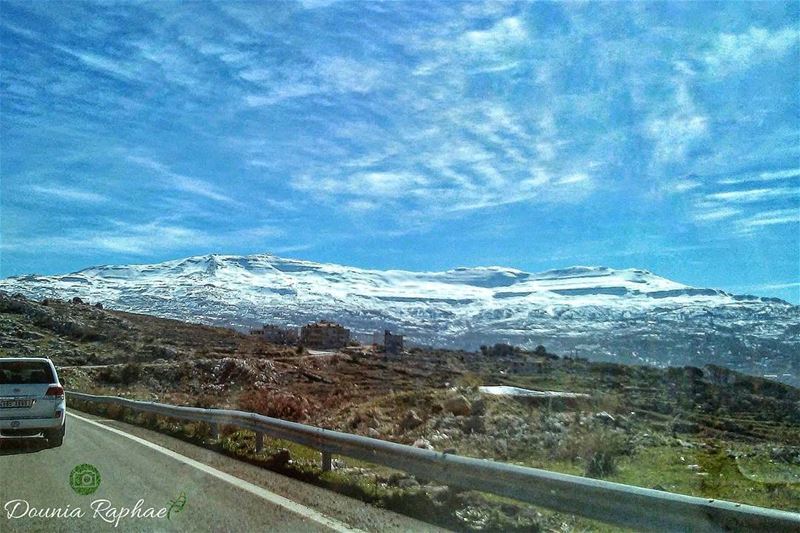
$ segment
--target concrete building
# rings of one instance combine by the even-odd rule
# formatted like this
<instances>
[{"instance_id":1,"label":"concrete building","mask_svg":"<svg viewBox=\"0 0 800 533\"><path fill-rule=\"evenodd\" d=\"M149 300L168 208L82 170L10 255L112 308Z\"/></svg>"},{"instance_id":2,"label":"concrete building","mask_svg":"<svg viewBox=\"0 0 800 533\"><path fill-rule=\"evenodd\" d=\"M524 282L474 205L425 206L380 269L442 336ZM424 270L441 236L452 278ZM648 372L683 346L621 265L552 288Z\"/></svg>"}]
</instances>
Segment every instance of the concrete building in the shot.
<instances>
[{"instance_id":1,"label":"concrete building","mask_svg":"<svg viewBox=\"0 0 800 533\"><path fill-rule=\"evenodd\" d=\"M403 352L404 348L404 339L403 335L397 335L391 334L389 330L384 330L384 339L383 343L384 349L387 354L398 354Z\"/></svg>"},{"instance_id":2,"label":"concrete building","mask_svg":"<svg viewBox=\"0 0 800 533\"><path fill-rule=\"evenodd\" d=\"M350 341L350 330L336 323L325 321L318 322L309 324L302 327L300 337L302 345L310 348L327 349L342 348L348 345Z\"/></svg>"},{"instance_id":3,"label":"concrete building","mask_svg":"<svg viewBox=\"0 0 800 533\"><path fill-rule=\"evenodd\" d=\"M272 343L277 344L293 345L298 343L299 339L297 330L293 328L286 328L275 325L268 324L259 329L251 330L250 334L259 336L265 340Z\"/></svg>"},{"instance_id":4,"label":"concrete building","mask_svg":"<svg viewBox=\"0 0 800 533\"><path fill-rule=\"evenodd\" d=\"M389 330L383 330L385 331L372 333L372 343L376 351L380 351L389 354L401 354L404 350L404 336L392 334Z\"/></svg>"}]
</instances>

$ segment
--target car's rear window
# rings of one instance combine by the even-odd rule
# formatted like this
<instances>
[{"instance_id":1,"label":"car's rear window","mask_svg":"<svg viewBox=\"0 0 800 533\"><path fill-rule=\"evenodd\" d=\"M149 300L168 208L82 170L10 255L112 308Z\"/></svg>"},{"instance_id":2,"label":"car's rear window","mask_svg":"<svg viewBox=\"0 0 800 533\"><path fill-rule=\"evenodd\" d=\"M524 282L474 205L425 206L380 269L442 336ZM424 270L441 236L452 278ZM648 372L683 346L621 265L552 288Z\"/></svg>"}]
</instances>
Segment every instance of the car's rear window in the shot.
<instances>
[{"instance_id":1,"label":"car's rear window","mask_svg":"<svg viewBox=\"0 0 800 533\"><path fill-rule=\"evenodd\" d=\"M0 384L47 384L56 382L51 366L47 362L33 361L4 361L0 360Z\"/></svg>"}]
</instances>

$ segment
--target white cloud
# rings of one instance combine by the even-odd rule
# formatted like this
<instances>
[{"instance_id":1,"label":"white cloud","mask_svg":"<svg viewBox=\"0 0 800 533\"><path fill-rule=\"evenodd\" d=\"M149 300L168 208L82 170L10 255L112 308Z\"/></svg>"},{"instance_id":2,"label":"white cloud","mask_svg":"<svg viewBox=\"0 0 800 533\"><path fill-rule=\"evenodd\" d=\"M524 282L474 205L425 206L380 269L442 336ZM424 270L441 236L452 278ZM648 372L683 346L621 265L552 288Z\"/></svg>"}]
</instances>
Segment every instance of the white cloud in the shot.
<instances>
[{"instance_id":1,"label":"white cloud","mask_svg":"<svg viewBox=\"0 0 800 533\"><path fill-rule=\"evenodd\" d=\"M760 290L776 290L800 287L800 282L787 282L785 283L775 283L767 284L752 286L752 288Z\"/></svg>"},{"instance_id":2,"label":"white cloud","mask_svg":"<svg viewBox=\"0 0 800 533\"><path fill-rule=\"evenodd\" d=\"M735 216L742 212L741 210L728 207L720 207L699 212L694 215L695 220L702 222L714 222Z\"/></svg>"},{"instance_id":3,"label":"white cloud","mask_svg":"<svg viewBox=\"0 0 800 533\"><path fill-rule=\"evenodd\" d=\"M670 188L670 192L678 193L682 193L696 189L702 186L702 183L698 181L689 179L683 179L673 183Z\"/></svg>"},{"instance_id":4,"label":"white cloud","mask_svg":"<svg viewBox=\"0 0 800 533\"><path fill-rule=\"evenodd\" d=\"M340 178L332 178L326 177L316 178L309 175L305 175L293 181L292 185L297 189L317 194L338 195L347 195L383 198L390 201L411 194L415 188L425 186L428 182L426 178L412 173L394 172L366 172Z\"/></svg>"},{"instance_id":5,"label":"white cloud","mask_svg":"<svg viewBox=\"0 0 800 533\"><path fill-rule=\"evenodd\" d=\"M704 55L703 59L713 74L722 75L732 72L749 68L758 63L781 57L800 43L800 33L797 28L789 27L774 31L757 27L751 27L748 31L738 34L724 33L719 35L708 52Z\"/></svg>"},{"instance_id":6,"label":"white cloud","mask_svg":"<svg viewBox=\"0 0 800 533\"><path fill-rule=\"evenodd\" d=\"M800 223L800 209L780 209L762 212L748 218L737 221L736 223L740 230L745 232L766 226L779 225L795 223Z\"/></svg>"},{"instance_id":7,"label":"white cloud","mask_svg":"<svg viewBox=\"0 0 800 533\"><path fill-rule=\"evenodd\" d=\"M184 248L205 241L209 236L202 232L175 225L166 225L156 222L141 224L130 224L117 221L108 221L109 228L104 230L73 230L64 234L29 238L8 239L7 248L26 251L42 249L64 253L84 253L88 251L97 251L144 255L160 251Z\"/></svg>"},{"instance_id":8,"label":"white cloud","mask_svg":"<svg viewBox=\"0 0 800 533\"><path fill-rule=\"evenodd\" d=\"M743 177L731 178L727 178L719 181L720 184L727 185L741 184L743 183L756 182L773 181L800 177L800 168L791 168L774 171L766 171L755 175L751 175Z\"/></svg>"},{"instance_id":9,"label":"white cloud","mask_svg":"<svg viewBox=\"0 0 800 533\"><path fill-rule=\"evenodd\" d=\"M464 34L462 42L470 49L479 53L488 51L493 52L522 44L527 40L528 35L523 24L518 17L508 17L497 22L490 28L486 30L476 31L469 31Z\"/></svg>"},{"instance_id":10,"label":"white cloud","mask_svg":"<svg viewBox=\"0 0 800 533\"><path fill-rule=\"evenodd\" d=\"M655 142L654 154L655 159L660 162L683 161L690 147L698 140L706 136L708 132L708 117L698 110L689 92L688 82L682 81L677 85L674 103L666 114L650 118L645 125L645 133Z\"/></svg>"},{"instance_id":11,"label":"white cloud","mask_svg":"<svg viewBox=\"0 0 800 533\"><path fill-rule=\"evenodd\" d=\"M364 200L353 200L346 203L344 207L348 210L357 211L371 211L379 208L379 206L376 202Z\"/></svg>"},{"instance_id":12,"label":"white cloud","mask_svg":"<svg viewBox=\"0 0 800 533\"><path fill-rule=\"evenodd\" d=\"M585 173L579 172L581 173L577 173L571 174L560 179L555 183L562 184L573 184L587 181L589 179L589 175Z\"/></svg>"},{"instance_id":13,"label":"white cloud","mask_svg":"<svg viewBox=\"0 0 800 533\"><path fill-rule=\"evenodd\" d=\"M372 90L379 84L381 77L381 70L373 65L368 65L347 57L329 57L318 60L317 68L323 81L328 83L333 89L339 92L345 92L366 93Z\"/></svg>"},{"instance_id":14,"label":"white cloud","mask_svg":"<svg viewBox=\"0 0 800 533\"><path fill-rule=\"evenodd\" d=\"M120 253L135 255L146 255L167 251L185 250L201 244L205 246L229 246L232 242L238 244L247 243L262 245L266 239L273 239L284 235L283 230L268 225L216 233L167 222L163 219L142 223L133 223L116 220L108 220L104 222L105 229L73 229L62 234L43 237L20 237L4 240L4 249L30 251L40 249L65 253L84 253L88 251L96 251Z\"/></svg>"},{"instance_id":15,"label":"white cloud","mask_svg":"<svg viewBox=\"0 0 800 533\"><path fill-rule=\"evenodd\" d=\"M83 202L90 203L101 203L110 200L106 196L93 192L67 187L60 185L36 185L30 188L34 193L46 195L58 198L62 200Z\"/></svg>"},{"instance_id":16,"label":"white cloud","mask_svg":"<svg viewBox=\"0 0 800 533\"><path fill-rule=\"evenodd\" d=\"M198 195L216 201L226 203L236 203L233 199L217 191L215 187L205 181L185 176L178 175L174 175L174 185L176 189Z\"/></svg>"},{"instance_id":17,"label":"white cloud","mask_svg":"<svg viewBox=\"0 0 800 533\"><path fill-rule=\"evenodd\" d=\"M239 204L235 200L219 191L215 186L203 180L173 172L165 165L159 162L149 158L140 156L128 155L127 160L153 171L160 175L169 179L169 186L174 189L203 197L219 202L229 204Z\"/></svg>"},{"instance_id":18,"label":"white cloud","mask_svg":"<svg viewBox=\"0 0 800 533\"><path fill-rule=\"evenodd\" d=\"M92 69L129 81L137 78L137 68L117 58L112 58L106 57L86 51L78 50L64 46L55 46L55 48L79 60Z\"/></svg>"},{"instance_id":19,"label":"white cloud","mask_svg":"<svg viewBox=\"0 0 800 533\"><path fill-rule=\"evenodd\" d=\"M800 188L795 188L786 187L782 188L766 188L735 191L721 192L708 194L707 198L711 200L735 203L749 203L778 198L788 197L800 195Z\"/></svg>"}]
</instances>

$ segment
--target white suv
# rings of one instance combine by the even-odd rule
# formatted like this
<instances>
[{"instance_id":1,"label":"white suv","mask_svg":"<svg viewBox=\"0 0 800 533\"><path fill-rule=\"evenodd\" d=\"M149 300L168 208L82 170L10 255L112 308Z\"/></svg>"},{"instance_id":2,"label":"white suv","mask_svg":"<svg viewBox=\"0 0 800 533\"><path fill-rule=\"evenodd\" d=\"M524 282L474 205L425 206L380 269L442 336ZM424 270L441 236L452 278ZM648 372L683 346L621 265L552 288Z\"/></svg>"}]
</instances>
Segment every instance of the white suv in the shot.
<instances>
[{"instance_id":1,"label":"white suv","mask_svg":"<svg viewBox=\"0 0 800 533\"><path fill-rule=\"evenodd\" d=\"M66 412L65 391L59 381L56 370L52 362L46 358L0 358L0 437L30 437L40 435L46 438L50 447L61 446L65 434Z\"/></svg>"}]
</instances>

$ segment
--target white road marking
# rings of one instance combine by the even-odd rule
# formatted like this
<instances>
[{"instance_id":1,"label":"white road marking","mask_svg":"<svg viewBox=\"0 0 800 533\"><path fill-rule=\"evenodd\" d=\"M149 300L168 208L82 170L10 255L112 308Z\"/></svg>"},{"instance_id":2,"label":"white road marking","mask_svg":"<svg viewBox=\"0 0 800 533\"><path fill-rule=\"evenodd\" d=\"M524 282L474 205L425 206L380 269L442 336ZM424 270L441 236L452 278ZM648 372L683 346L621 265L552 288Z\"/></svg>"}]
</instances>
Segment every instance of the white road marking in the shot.
<instances>
[{"instance_id":1,"label":"white road marking","mask_svg":"<svg viewBox=\"0 0 800 533\"><path fill-rule=\"evenodd\" d=\"M310 519L335 531L342 533L363 533L362 531L337 520L329 517L261 487L214 468L141 438L69 412L69 416L127 438L170 457L178 461L193 467L219 479L297 514Z\"/></svg>"}]
</instances>

